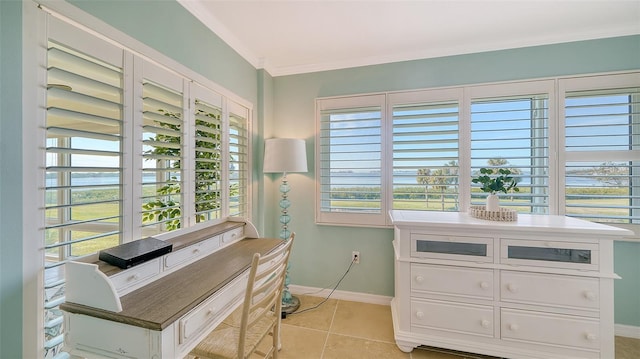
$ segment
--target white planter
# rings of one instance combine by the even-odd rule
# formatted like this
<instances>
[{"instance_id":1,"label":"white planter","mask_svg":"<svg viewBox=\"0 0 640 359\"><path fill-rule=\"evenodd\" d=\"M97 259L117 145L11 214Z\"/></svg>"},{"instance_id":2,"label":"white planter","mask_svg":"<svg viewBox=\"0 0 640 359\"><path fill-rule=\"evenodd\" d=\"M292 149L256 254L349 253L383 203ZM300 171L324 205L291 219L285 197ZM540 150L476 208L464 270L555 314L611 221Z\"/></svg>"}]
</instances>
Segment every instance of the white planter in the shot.
<instances>
[{"instance_id":1,"label":"white planter","mask_svg":"<svg viewBox=\"0 0 640 359\"><path fill-rule=\"evenodd\" d=\"M487 210L485 211L496 212L500 211L499 197L495 194L491 193L487 196L485 208Z\"/></svg>"}]
</instances>

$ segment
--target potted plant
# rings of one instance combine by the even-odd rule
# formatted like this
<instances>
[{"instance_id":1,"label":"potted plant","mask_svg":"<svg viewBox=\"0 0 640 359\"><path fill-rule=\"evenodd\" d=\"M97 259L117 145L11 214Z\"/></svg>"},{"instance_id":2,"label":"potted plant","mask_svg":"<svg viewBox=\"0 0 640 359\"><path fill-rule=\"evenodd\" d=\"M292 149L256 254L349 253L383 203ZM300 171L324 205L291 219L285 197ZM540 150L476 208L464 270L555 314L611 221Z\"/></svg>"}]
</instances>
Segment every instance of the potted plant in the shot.
<instances>
[{"instance_id":1,"label":"potted plant","mask_svg":"<svg viewBox=\"0 0 640 359\"><path fill-rule=\"evenodd\" d=\"M472 179L473 183L481 184L481 190L484 192L489 193L485 207L486 210L495 212L500 210L499 200L497 194L499 192L507 193L510 191L519 192L515 178L511 177L512 172L508 169L501 168L499 169L481 168L480 173L477 177Z\"/></svg>"}]
</instances>

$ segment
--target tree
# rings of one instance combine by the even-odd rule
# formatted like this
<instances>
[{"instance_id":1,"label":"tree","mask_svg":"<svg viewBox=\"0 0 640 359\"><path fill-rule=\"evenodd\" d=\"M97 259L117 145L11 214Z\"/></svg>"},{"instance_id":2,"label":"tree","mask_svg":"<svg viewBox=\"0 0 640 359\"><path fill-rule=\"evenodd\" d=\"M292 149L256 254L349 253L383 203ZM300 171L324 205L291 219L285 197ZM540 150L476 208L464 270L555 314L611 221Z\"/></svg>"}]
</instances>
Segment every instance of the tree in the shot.
<instances>
[{"instance_id":1,"label":"tree","mask_svg":"<svg viewBox=\"0 0 640 359\"><path fill-rule=\"evenodd\" d=\"M147 222L164 221L165 228L169 231L177 229L181 227L181 213L180 200L176 201L174 195L181 194L181 187L177 178L173 177L166 184L156 190L157 196L155 200L142 204L143 213L142 218L143 223ZM145 154L161 156L165 158L156 160L156 166L162 168L168 165L176 169L181 168L180 155L180 147L175 148L171 146L155 146L153 149L145 151ZM154 137L148 139L155 142L181 144L181 136L173 136L159 133ZM169 130L180 132L180 125L166 122L155 121L160 128L171 129ZM159 112L168 117L174 119L181 119L181 113L172 113L159 108Z\"/></svg>"},{"instance_id":2,"label":"tree","mask_svg":"<svg viewBox=\"0 0 640 359\"><path fill-rule=\"evenodd\" d=\"M457 183L458 165L456 161L452 160L445 164L444 167L435 169L424 168L418 169L416 181L425 186L425 197L428 206L428 190L429 186L438 193L440 194L442 211L445 209L445 196L446 192L451 185Z\"/></svg>"},{"instance_id":3,"label":"tree","mask_svg":"<svg viewBox=\"0 0 640 359\"><path fill-rule=\"evenodd\" d=\"M425 198L427 206L429 202L428 193L429 186L432 184L433 178L432 180L431 170L427 168L422 168L417 170L417 177L416 179L418 184L424 185Z\"/></svg>"},{"instance_id":4,"label":"tree","mask_svg":"<svg viewBox=\"0 0 640 359\"><path fill-rule=\"evenodd\" d=\"M623 164L618 164L611 161L602 163L600 167L594 167L592 173L596 176L595 179L599 181L607 184L611 184L617 186L627 186L629 182L629 167Z\"/></svg>"},{"instance_id":5,"label":"tree","mask_svg":"<svg viewBox=\"0 0 640 359\"><path fill-rule=\"evenodd\" d=\"M200 213L196 217L196 222L207 220L205 212L221 209L221 190L219 183L221 179L222 165L221 157L222 151L222 142L220 122L220 114L212 113L197 109L195 124L196 131L195 152L195 212ZM143 222L154 222L156 218L160 221L170 219L164 223L166 230L171 231L181 227L181 210L180 203L171 199L173 194L181 193L180 183L175 177L171 181L157 189L158 199L143 204ZM170 148L158 146L144 153L148 154L161 155L177 158L172 163L173 168L180 168L180 148ZM154 141L176 143L180 143L180 137L159 134L149 140ZM156 121L156 124L160 127L179 131L179 125L172 124ZM180 119L180 114L159 110L166 116L176 119ZM239 187L230 185L230 196L239 194Z\"/></svg>"}]
</instances>

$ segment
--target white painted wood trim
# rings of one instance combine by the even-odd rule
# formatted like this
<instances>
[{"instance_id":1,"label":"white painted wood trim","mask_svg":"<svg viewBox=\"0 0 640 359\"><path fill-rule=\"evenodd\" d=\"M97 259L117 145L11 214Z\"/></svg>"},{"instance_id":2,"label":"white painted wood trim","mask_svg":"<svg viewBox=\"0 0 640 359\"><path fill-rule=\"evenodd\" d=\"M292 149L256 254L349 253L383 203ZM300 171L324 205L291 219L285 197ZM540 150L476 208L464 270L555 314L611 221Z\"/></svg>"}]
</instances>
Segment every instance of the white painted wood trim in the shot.
<instances>
[{"instance_id":1,"label":"white painted wood trim","mask_svg":"<svg viewBox=\"0 0 640 359\"><path fill-rule=\"evenodd\" d=\"M614 329L615 335L618 336L631 338L640 339L640 326L634 326L619 324L615 324Z\"/></svg>"},{"instance_id":2,"label":"white painted wood trim","mask_svg":"<svg viewBox=\"0 0 640 359\"><path fill-rule=\"evenodd\" d=\"M365 293L353 292L347 291L335 290L331 296L334 299L358 302L371 304L390 305L391 301L394 297ZM303 295L326 298L331 292L330 288L326 289L295 285L289 285L289 289L292 294L299 295Z\"/></svg>"}]
</instances>

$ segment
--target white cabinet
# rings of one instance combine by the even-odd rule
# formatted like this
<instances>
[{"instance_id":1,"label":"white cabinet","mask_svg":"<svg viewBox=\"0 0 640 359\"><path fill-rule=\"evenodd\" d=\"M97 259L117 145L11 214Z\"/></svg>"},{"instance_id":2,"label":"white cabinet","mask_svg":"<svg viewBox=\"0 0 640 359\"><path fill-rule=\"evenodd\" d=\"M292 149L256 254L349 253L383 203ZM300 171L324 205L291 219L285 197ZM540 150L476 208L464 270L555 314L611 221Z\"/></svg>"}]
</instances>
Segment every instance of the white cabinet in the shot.
<instances>
[{"instance_id":1,"label":"white cabinet","mask_svg":"<svg viewBox=\"0 0 640 359\"><path fill-rule=\"evenodd\" d=\"M613 239L632 234L626 230L562 216L519 215L517 222L495 222L472 218L465 213L402 211L390 211L394 227L395 273L395 296L391 303L396 343L406 353L420 344L510 358L614 358L613 307L613 280L618 278L613 271Z\"/></svg>"}]
</instances>

